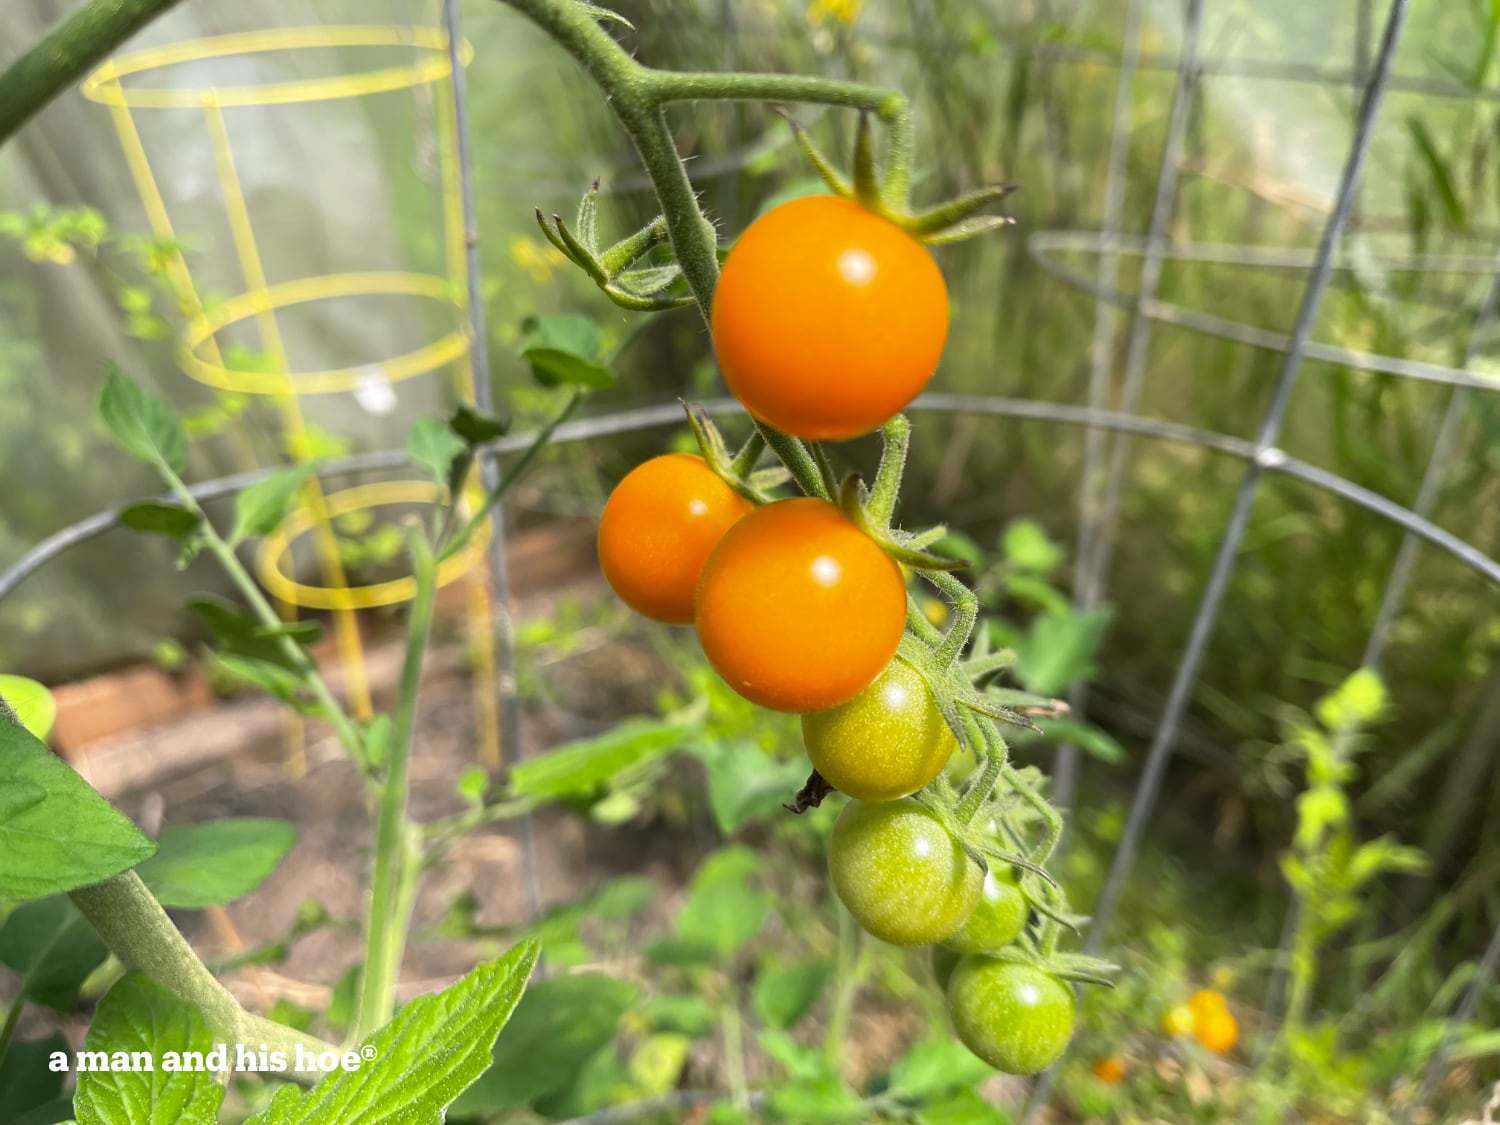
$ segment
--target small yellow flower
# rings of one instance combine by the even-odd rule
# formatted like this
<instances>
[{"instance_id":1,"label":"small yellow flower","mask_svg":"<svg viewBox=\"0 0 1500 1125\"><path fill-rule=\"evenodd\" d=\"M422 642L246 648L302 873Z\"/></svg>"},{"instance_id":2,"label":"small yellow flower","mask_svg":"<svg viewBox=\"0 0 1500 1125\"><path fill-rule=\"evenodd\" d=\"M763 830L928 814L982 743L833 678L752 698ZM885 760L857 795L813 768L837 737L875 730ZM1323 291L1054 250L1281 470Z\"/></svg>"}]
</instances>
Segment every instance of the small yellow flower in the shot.
<instances>
[{"instance_id":1,"label":"small yellow flower","mask_svg":"<svg viewBox=\"0 0 1500 1125\"><path fill-rule=\"evenodd\" d=\"M1169 1035L1175 1037L1191 1034L1195 1024L1195 1017L1193 1009L1188 1004L1180 1004L1171 1008L1164 1014L1162 1022L1164 1031Z\"/></svg>"},{"instance_id":2,"label":"small yellow flower","mask_svg":"<svg viewBox=\"0 0 1500 1125\"><path fill-rule=\"evenodd\" d=\"M852 26L862 12L864 0L813 0L808 8L807 19L810 26L821 27L830 22L835 22L846 28Z\"/></svg>"},{"instance_id":3,"label":"small yellow flower","mask_svg":"<svg viewBox=\"0 0 1500 1125\"><path fill-rule=\"evenodd\" d=\"M567 261L552 245L545 245L524 235L512 236L509 246L509 251L512 262L529 273L534 283L539 286L548 284L555 270Z\"/></svg>"}]
</instances>

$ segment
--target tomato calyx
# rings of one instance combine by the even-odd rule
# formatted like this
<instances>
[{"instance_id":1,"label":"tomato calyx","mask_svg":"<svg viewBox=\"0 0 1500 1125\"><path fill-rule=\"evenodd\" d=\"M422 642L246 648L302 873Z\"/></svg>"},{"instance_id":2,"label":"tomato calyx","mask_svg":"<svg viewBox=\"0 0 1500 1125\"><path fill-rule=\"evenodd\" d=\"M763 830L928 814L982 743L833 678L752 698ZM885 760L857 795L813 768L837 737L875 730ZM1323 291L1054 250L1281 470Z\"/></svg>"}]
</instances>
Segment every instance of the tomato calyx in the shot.
<instances>
[{"instance_id":1,"label":"tomato calyx","mask_svg":"<svg viewBox=\"0 0 1500 1125\"><path fill-rule=\"evenodd\" d=\"M1004 199L1020 186L1012 183L987 186L919 212L910 211L903 197L905 186L909 181L909 170L894 164L883 176L876 163L869 113L860 113L852 161L852 178L845 177L813 143L805 129L787 113L778 110L791 127L796 143L830 191L839 196L853 200L891 222L921 242L932 245L961 241L1015 223L1013 216L980 213L988 206Z\"/></svg>"},{"instance_id":2,"label":"tomato calyx","mask_svg":"<svg viewBox=\"0 0 1500 1125\"><path fill-rule=\"evenodd\" d=\"M731 454L723 435L702 406L679 400L685 411L689 425L704 460L715 474L737 493L758 506L772 501L771 490L791 479L789 471L780 465L763 469L755 467L768 445L759 428L753 431L739 450Z\"/></svg>"},{"instance_id":3,"label":"tomato calyx","mask_svg":"<svg viewBox=\"0 0 1500 1125\"><path fill-rule=\"evenodd\" d=\"M636 265L658 247L668 244L668 233L664 217L659 215L639 230L607 248L601 248L597 228L598 198L601 181L597 178L581 199L573 230L557 213L549 221L539 207L534 210L537 222L548 241L567 259L584 270L601 290L617 305L635 311L664 311L694 303L693 294L683 291L681 267L674 261L663 264Z\"/></svg>"}]
</instances>

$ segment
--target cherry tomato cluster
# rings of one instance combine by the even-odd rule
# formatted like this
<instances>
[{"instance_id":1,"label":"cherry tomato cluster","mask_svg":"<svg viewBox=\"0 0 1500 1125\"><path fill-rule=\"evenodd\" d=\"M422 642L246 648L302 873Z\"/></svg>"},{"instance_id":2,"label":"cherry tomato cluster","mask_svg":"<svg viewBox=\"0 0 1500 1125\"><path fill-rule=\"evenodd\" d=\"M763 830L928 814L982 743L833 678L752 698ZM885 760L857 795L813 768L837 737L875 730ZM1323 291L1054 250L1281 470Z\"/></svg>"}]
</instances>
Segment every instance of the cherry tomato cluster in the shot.
<instances>
[{"instance_id":1,"label":"cherry tomato cluster","mask_svg":"<svg viewBox=\"0 0 1500 1125\"><path fill-rule=\"evenodd\" d=\"M1215 989L1196 991L1187 1003L1176 1005L1163 1015L1163 1029L1173 1037L1192 1035L1207 1049L1217 1054L1228 1054L1240 1040L1238 1022L1231 1011L1223 994Z\"/></svg>"},{"instance_id":2,"label":"cherry tomato cluster","mask_svg":"<svg viewBox=\"0 0 1500 1125\"><path fill-rule=\"evenodd\" d=\"M830 500L811 497L770 500L724 466L705 444L706 457L675 454L651 459L627 475L607 501L599 533L601 567L615 592L639 613L662 622L695 625L707 660L735 691L763 707L801 715L804 743L817 777L852 798L835 821L829 845L830 882L844 905L868 934L897 945L934 945L955 1031L978 1056L1005 1072L1034 1074L1057 1060L1072 1035L1074 998L1070 984L1035 964L1002 956L1026 928L1032 909L1010 864L986 872L944 817L916 796L939 776L958 746L952 722L922 671L897 653L907 629L908 596L903 572L888 548ZM727 384L758 422L803 441L843 440L883 426L922 391L941 356L948 325L947 292L928 250L897 224L848 198L815 195L781 205L752 224L727 256L712 308L713 341Z\"/></svg>"}]
</instances>

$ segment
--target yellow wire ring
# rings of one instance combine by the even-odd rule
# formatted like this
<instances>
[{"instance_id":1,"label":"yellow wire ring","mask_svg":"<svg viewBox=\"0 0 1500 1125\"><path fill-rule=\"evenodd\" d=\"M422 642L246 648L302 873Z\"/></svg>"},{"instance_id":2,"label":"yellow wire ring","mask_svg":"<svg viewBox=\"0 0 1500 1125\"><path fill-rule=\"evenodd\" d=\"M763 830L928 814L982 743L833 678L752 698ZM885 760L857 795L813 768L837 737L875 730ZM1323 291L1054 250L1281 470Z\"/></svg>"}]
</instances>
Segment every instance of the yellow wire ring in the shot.
<instances>
[{"instance_id":1,"label":"yellow wire ring","mask_svg":"<svg viewBox=\"0 0 1500 1125\"><path fill-rule=\"evenodd\" d=\"M199 39L115 56L95 71L82 84L81 91L88 99L110 106L152 109L267 106L350 98L416 87L442 80L451 74L447 33L439 28L368 25L333 25L252 31ZM322 47L412 47L421 53L415 62L354 73L252 86L225 87L203 86L171 87L124 86L122 79L175 65L240 55ZM472 44L460 44L460 59L465 66L472 60Z\"/></svg>"},{"instance_id":2,"label":"yellow wire ring","mask_svg":"<svg viewBox=\"0 0 1500 1125\"><path fill-rule=\"evenodd\" d=\"M342 393L355 391L376 369L389 383L426 374L465 357L471 344L466 324L415 350L383 361L367 362L359 366L304 372L240 372L202 358L198 350L224 328L258 315L313 301L340 298L396 295L429 298L462 310L454 282L435 275L405 272L367 272L324 275L271 285L264 289L240 294L218 303L211 311L189 319L177 351L182 370L197 381L227 391L268 395Z\"/></svg>"},{"instance_id":3,"label":"yellow wire ring","mask_svg":"<svg viewBox=\"0 0 1500 1125\"><path fill-rule=\"evenodd\" d=\"M314 528L317 518L311 509L301 506L284 521L281 527L263 540L256 559L257 573L263 587L285 603L316 610L349 611L393 605L408 601L415 595L415 581L411 576L355 587L322 587L296 582L281 569L295 541ZM388 505L437 503L444 492L435 483L423 481L390 481L359 486L324 497L323 509L327 520ZM446 586L464 575L483 559L492 528L491 521L485 519L466 548L439 566L438 587Z\"/></svg>"}]
</instances>

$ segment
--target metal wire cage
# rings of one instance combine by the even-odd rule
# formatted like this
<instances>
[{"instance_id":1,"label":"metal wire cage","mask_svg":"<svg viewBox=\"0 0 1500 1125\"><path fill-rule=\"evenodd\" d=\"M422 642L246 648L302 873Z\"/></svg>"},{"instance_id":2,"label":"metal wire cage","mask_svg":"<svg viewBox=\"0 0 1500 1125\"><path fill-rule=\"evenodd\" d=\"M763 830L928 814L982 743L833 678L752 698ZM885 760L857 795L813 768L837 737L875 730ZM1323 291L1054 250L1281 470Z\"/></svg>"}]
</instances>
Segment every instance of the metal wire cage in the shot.
<instances>
[{"instance_id":1,"label":"metal wire cage","mask_svg":"<svg viewBox=\"0 0 1500 1125\"><path fill-rule=\"evenodd\" d=\"M1165 57L1142 46L1147 0L1126 0L1109 152L1099 227L1080 231L1038 231L1028 235L1028 252L1045 270L1095 299L1087 401L1070 403L949 394L926 394L914 408L1083 428L1085 457L1079 486L1077 602L1086 608L1104 600L1134 439L1186 444L1219 453L1241 465L1238 484L1136 786L1087 940L1090 950L1100 949L1136 863L1229 585L1244 552L1253 503L1268 477L1292 478L1394 523L1404 534L1366 641L1362 665L1378 671L1422 545L1445 552L1500 589L1500 560L1433 522L1432 511L1456 450L1459 430L1477 394L1500 392L1500 384L1475 372L1500 306L1500 261L1492 256L1406 256L1387 265L1465 273L1491 279L1466 341L1463 364L1448 366L1322 342L1314 336L1320 309L1337 272L1354 267L1345 239L1386 93L1396 88L1441 97L1500 99L1500 91L1482 91L1395 71L1397 53L1411 0L1353 0L1359 28L1357 57L1349 69L1213 57L1202 49L1206 0L1185 0L1180 53ZM1357 92L1354 126L1316 249L1174 242L1169 233L1191 110L1204 80L1220 73L1270 81L1314 82ZM1280 445L1294 388L1309 361L1443 384L1452 389L1415 499L1391 498L1290 454ZM1279 355L1278 371L1266 405L1250 438L1178 424L1140 414L1153 329L1164 324ZM1275 333L1161 299L1160 285L1165 264L1183 260L1301 270L1299 309L1289 333ZM1142 71L1167 67L1177 75L1148 230L1143 238L1122 234L1124 192L1136 82ZM118 512L105 512L56 533L0 574L0 599L65 550L116 525ZM681 421L674 404L623 411L564 424L553 437L559 443L589 441ZM1471 1018L1500 966L1500 931L1497 927L1451 1014L1457 1024ZM324 479L401 466L405 454L390 450L327 464ZM1053 795L1065 805L1077 790L1078 751L1064 746L1054 766ZM1410 1117L1429 1102L1448 1056L1446 1037L1428 1060L1419 1091L1403 1111ZM461 68L454 68L465 211L473 213ZM194 486L200 500L231 495L258 477L247 473ZM1139 260L1138 284L1128 292L1118 285L1122 259ZM516 433L497 442L497 452L521 450L533 435ZM1033 1089L1032 1110L1047 1104L1051 1085L1045 1078ZM1065 260L1080 251L1095 256L1092 274ZM730 399L705 404L715 414L739 409ZM448 0L450 42L458 42L454 4ZM1275 1010L1282 982L1276 975L1267 1007ZM1123 341L1124 363L1116 380L1114 356ZM482 356L483 326L476 314L474 327ZM1088 702L1081 690L1071 701L1081 711ZM468 268L478 269L471 244Z\"/></svg>"}]
</instances>

